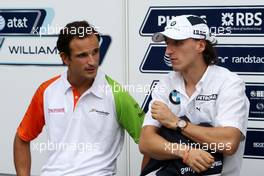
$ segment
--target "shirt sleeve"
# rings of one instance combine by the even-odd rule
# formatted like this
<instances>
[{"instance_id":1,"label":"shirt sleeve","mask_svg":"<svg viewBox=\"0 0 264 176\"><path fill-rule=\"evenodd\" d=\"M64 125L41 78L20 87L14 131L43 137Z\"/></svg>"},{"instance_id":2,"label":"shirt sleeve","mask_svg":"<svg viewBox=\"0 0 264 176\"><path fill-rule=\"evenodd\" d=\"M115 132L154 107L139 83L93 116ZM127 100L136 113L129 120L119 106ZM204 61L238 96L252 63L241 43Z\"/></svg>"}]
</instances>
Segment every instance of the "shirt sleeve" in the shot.
<instances>
[{"instance_id":1,"label":"shirt sleeve","mask_svg":"<svg viewBox=\"0 0 264 176\"><path fill-rule=\"evenodd\" d=\"M112 91L114 98L117 117L117 119L121 127L126 130L136 143L140 142L139 141L142 125L145 114L133 97L126 91L122 88L122 86L108 76L106 74L106 79L112 90ZM119 89L117 89L113 88L115 87ZM115 91L118 90L120 91Z\"/></svg>"},{"instance_id":2,"label":"shirt sleeve","mask_svg":"<svg viewBox=\"0 0 264 176\"><path fill-rule=\"evenodd\" d=\"M40 86L35 93L27 110L17 130L17 133L20 138L25 141L30 141L34 139L40 134L45 123L44 119L43 100L43 90L42 86Z\"/></svg>"},{"instance_id":3,"label":"shirt sleeve","mask_svg":"<svg viewBox=\"0 0 264 176\"><path fill-rule=\"evenodd\" d=\"M217 110L217 114L215 122L215 126L221 126L223 127L228 126L238 128L245 137L246 135L247 126L249 111L249 102L247 96L246 98L245 89L245 84L242 80L238 79L237 78L235 82L230 79L225 81L225 85L222 88L218 96Z\"/></svg>"},{"instance_id":4,"label":"shirt sleeve","mask_svg":"<svg viewBox=\"0 0 264 176\"><path fill-rule=\"evenodd\" d=\"M132 96L130 96L128 92L122 91L123 92L119 92L115 99L116 110L119 124L126 130L136 143L140 142L139 141L142 125L145 114L143 111L139 106Z\"/></svg>"}]
</instances>

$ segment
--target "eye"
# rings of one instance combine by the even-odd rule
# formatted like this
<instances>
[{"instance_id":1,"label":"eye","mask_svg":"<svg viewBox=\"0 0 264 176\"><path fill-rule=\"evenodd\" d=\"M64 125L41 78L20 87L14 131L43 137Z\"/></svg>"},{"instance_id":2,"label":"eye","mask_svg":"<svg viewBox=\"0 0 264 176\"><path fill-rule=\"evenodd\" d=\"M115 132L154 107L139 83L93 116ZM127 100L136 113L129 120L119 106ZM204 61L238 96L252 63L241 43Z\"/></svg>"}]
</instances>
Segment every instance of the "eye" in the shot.
<instances>
[{"instance_id":1,"label":"eye","mask_svg":"<svg viewBox=\"0 0 264 176\"><path fill-rule=\"evenodd\" d=\"M178 46L183 44L183 40L175 40L173 43L173 45Z\"/></svg>"},{"instance_id":2,"label":"eye","mask_svg":"<svg viewBox=\"0 0 264 176\"><path fill-rule=\"evenodd\" d=\"M81 53L76 56L79 58L83 58L88 56L88 54L86 53Z\"/></svg>"},{"instance_id":3,"label":"eye","mask_svg":"<svg viewBox=\"0 0 264 176\"><path fill-rule=\"evenodd\" d=\"M93 56L98 54L99 52L99 48L94 48L96 49L92 50L91 55Z\"/></svg>"},{"instance_id":4,"label":"eye","mask_svg":"<svg viewBox=\"0 0 264 176\"><path fill-rule=\"evenodd\" d=\"M94 56L98 54L99 52L99 48L96 48L90 51L80 53L76 55L76 57L81 59L84 58L88 57L89 56Z\"/></svg>"}]
</instances>

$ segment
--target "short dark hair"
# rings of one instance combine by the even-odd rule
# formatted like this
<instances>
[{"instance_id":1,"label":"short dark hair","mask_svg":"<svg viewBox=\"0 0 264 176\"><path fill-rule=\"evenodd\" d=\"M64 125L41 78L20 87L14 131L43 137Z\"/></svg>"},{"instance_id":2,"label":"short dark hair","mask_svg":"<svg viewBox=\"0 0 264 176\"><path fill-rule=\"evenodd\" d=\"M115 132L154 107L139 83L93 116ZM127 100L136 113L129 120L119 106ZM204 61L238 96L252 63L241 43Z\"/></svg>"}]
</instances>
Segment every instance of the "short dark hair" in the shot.
<instances>
[{"instance_id":1,"label":"short dark hair","mask_svg":"<svg viewBox=\"0 0 264 176\"><path fill-rule=\"evenodd\" d=\"M69 45L72 39L73 40L74 38L78 38L80 39L85 38L94 34L97 38L99 42L100 38L98 31L94 30L96 29L90 25L87 21L83 20L84 21L76 21L69 23L62 29L60 31L57 42L57 48L60 53L63 52L67 55L70 55L70 50Z\"/></svg>"},{"instance_id":2,"label":"short dark hair","mask_svg":"<svg viewBox=\"0 0 264 176\"><path fill-rule=\"evenodd\" d=\"M206 46L204 51L203 52L203 56L204 60L207 65L213 65L218 63L218 57L215 49L213 44L208 41L206 41Z\"/></svg>"}]
</instances>

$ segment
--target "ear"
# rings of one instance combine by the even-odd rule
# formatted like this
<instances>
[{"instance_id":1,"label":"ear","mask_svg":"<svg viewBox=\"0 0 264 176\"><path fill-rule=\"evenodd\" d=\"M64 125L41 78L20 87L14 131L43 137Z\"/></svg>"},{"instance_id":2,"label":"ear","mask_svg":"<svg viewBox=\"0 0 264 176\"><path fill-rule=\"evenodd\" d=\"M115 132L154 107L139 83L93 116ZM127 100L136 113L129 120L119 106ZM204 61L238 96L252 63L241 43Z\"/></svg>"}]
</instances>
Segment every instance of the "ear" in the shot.
<instances>
[{"instance_id":1,"label":"ear","mask_svg":"<svg viewBox=\"0 0 264 176\"><path fill-rule=\"evenodd\" d=\"M201 53L205 50L206 46L206 41L204 40L198 40L197 45L197 49L198 53Z\"/></svg>"},{"instance_id":2,"label":"ear","mask_svg":"<svg viewBox=\"0 0 264 176\"><path fill-rule=\"evenodd\" d=\"M60 56L64 64L68 66L69 64L69 60L70 60L68 55L64 52L62 52L61 51Z\"/></svg>"}]
</instances>

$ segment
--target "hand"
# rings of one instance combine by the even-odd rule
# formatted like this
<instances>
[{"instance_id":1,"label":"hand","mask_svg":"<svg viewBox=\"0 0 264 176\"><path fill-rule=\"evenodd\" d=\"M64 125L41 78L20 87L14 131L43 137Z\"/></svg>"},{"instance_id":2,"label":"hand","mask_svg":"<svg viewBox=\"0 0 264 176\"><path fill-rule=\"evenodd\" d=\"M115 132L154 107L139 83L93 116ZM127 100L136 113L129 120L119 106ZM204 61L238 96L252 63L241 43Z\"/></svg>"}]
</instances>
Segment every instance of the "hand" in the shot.
<instances>
[{"instance_id":1,"label":"hand","mask_svg":"<svg viewBox=\"0 0 264 176\"><path fill-rule=\"evenodd\" d=\"M175 129L176 127L177 121L180 119L175 115L174 115L165 103L158 101L154 101L151 106L151 113L153 118L157 120L164 126L171 129Z\"/></svg>"},{"instance_id":2,"label":"hand","mask_svg":"<svg viewBox=\"0 0 264 176\"><path fill-rule=\"evenodd\" d=\"M185 162L185 164L186 164L192 168L195 172L199 173L207 170L211 167L214 162L214 157L209 153L203 150L199 149L193 149L195 148L191 149L190 150L188 156Z\"/></svg>"}]
</instances>

